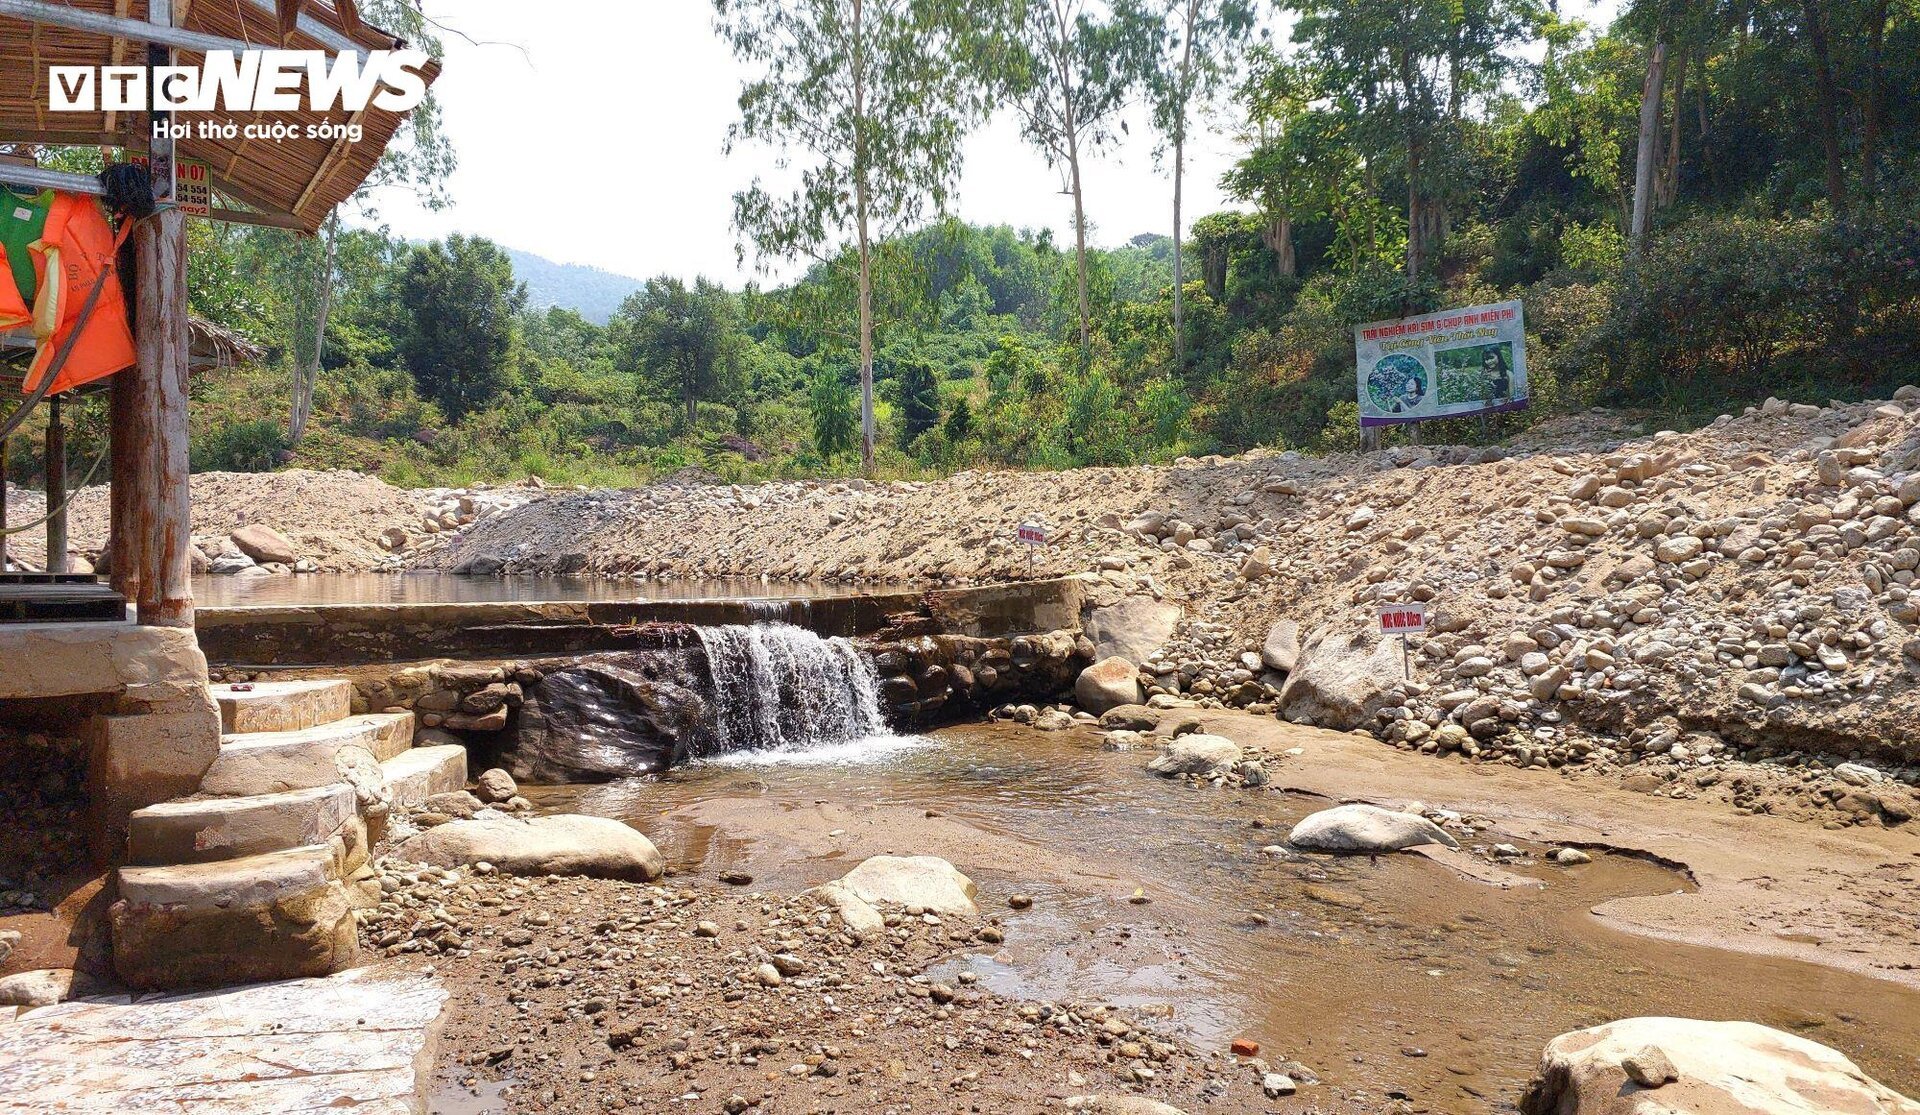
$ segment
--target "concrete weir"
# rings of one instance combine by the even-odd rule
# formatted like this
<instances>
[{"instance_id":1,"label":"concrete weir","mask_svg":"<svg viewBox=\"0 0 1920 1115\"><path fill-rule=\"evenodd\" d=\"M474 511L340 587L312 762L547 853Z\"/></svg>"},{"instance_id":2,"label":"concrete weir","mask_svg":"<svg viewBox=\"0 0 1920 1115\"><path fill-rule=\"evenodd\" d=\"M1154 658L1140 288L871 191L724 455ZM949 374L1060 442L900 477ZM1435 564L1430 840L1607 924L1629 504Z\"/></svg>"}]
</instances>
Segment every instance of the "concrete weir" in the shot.
<instances>
[{"instance_id":1,"label":"concrete weir","mask_svg":"<svg viewBox=\"0 0 1920 1115\"><path fill-rule=\"evenodd\" d=\"M352 667L384 662L451 659L472 661L585 654L633 648L636 628L650 624L709 626L777 621L793 624L827 637L886 638L890 634L937 634L992 638L1079 628L1084 589L1076 579L1065 578L979 587L807 598L492 602L210 607L196 611L195 631L208 662L223 668Z\"/></svg>"},{"instance_id":2,"label":"concrete weir","mask_svg":"<svg viewBox=\"0 0 1920 1115\"><path fill-rule=\"evenodd\" d=\"M817 598L419 604L212 608L199 611L199 635L217 676L247 683L332 675L352 682L354 715L411 714L425 731L421 743L464 745L533 782L593 781L655 771L717 750L789 747L796 732L774 729L806 721L810 731L854 720L900 729L943 721L1005 704L1055 699L1094 656L1096 643L1081 633L1100 593L1077 577L979 587ZM875 710L871 721L850 716L852 688ZM744 714L757 730L728 729ZM863 684L846 683L854 659ZM737 690L743 684L761 701L749 701Z\"/></svg>"}]
</instances>

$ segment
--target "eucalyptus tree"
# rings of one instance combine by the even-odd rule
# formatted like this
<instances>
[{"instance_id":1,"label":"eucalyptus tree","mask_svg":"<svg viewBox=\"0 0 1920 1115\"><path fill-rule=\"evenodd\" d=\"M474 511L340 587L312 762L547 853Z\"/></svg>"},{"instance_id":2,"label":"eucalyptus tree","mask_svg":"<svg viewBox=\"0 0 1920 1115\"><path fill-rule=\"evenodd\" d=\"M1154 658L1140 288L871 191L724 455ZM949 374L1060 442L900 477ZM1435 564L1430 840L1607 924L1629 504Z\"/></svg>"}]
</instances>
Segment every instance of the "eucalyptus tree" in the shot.
<instances>
[{"instance_id":1,"label":"eucalyptus tree","mask_svg":"<svg viewBox=\"0 0 1920 1115\"><path fill-rule=\"evenodd\" d=\"M1173 214L1173 320L1175 360L1183 363L1185 352L1184 307L1184 228L1182 209L1186 146L1191 115L1196 108L1203 109L1229 82L1234 62L1256 26L1253 0L1148 0L1160 8L1145 17L1165 30L1149 80L1153 122L1172 154Z\"/></svg>"},{"instance_id":2,"label":"eucalyptus tree","mask_svg":"<svg viewBox=\"0 0 1920 1115\"><path fill-rule=\"evenodd\" d=\"M792 184L755 183L734 196L734 226L757 250L763 261L808 258L840 267L839 243L850 237L857 292L857 336L861 392L862 468L872 471L875 451L873 258L876 244L921 219L930 210L943 212L959 176L961 139L986 110L987 86L972 64L984 56L974 41L974 0L714 0L717 29L740 60L758 68L739 96L740 117L727 134L728 152L743 142L764 142L779 151L778 169L794 172Z\"/></svg>"},{"instance_id":3,"label":"eucalyptus tree","mask_svg":"<svg viewBox=\"0 0 1920 1115\"><path fill-rule=\"evenodd\" d=\"M363 183L348 200L365 220L378 220L374 199L381 191L397 189L412 194L423 208L440 211L452 203L446 184L458 162L453 145L443 129L439 102L431 90L405 118ZM317 245L301 244L300 255L311 256L312 279L298 300L301 311L294 322L288 441L291 446L300 442L311 415L313 397L324 354L326 334L339 286L347 279L340 260L341 206L328 213ZM444 50L417 0L360 0L361 17L439 58Z\"/></svg>"},{"instance_id":4,"label":"eucalyptus tree","mask_svg":"<svg viewBox=\"0 0 1920 1115\"><path fill-rule=\"evenodd\" d=\"M1096 0L1003 0L1001 37L992 53L1021 123L1023 135L1063 177L1063 191L1073 199L1076 276L1080 343L1084 355L1091 333L1083 161L1115 143L1127 128L1120 115L1133 91L1150 75L1154 64L1157 22L1146 7L1130 1L1107 7Z\"/></svg>"},{"instance_id":5,"label":"eucalyptus tree","mask_svg":"<svg viewBox=\"0 0 1920 1115\"><path fill-rule=\"evenodd\" d=\"M1293 35L1304 56L1338 97L1357 108L1358 141L1375 149L1397 147L1406 188L1408 229L1405 268L1409 282L1420 279L1429 249L1446 233L1448 195L1459 182L1464 121L1470 103L1496 96L1503 82L1522 63L1509 52L1527 38L1539 19L1533 0L1287 0L1287 7L1298 16Z\"/></svg>"}]
</instances>

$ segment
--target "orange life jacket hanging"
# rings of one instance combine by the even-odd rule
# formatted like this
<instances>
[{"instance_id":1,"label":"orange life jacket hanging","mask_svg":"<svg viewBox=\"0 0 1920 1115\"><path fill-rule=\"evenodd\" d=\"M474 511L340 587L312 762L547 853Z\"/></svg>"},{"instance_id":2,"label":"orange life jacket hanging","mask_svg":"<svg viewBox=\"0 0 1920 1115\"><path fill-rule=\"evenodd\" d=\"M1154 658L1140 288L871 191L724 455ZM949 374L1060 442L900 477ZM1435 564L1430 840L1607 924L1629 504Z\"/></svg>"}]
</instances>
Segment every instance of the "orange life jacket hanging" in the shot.
<instances>
[{"instance_id":1,"label":"orange life jacket hanging","mask_svg":"<svg viewBox=\"0 0 1920 1115\"><path fill-rule=\"evenodd\" d=\"M133 338L127 324L125 297L114 268L116 240L100 204L89 196L48 190L28 196L0 187L0 330L30 325L37 347L22 388L32 394L46 377L55 354L77 329L78 337L50 389L55 394L111 375L135 363ZM81 322L82 309L103 271L106 277L91 313Z\"/></svg>"}]
</instances>

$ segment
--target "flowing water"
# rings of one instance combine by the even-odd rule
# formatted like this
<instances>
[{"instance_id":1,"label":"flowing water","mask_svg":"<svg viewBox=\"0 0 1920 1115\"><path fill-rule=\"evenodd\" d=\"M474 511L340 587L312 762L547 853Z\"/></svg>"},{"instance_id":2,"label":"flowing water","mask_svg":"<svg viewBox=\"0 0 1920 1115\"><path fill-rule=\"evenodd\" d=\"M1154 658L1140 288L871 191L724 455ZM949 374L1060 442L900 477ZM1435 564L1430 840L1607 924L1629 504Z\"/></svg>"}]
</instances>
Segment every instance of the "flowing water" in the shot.
<instances>
[{"instance_id":1,"label":"flowing water","mask_svg":"<svg viewBox=\"0 0 1920 1115\"><path fill-rule=\"evenodd\" d=\"M878 678L871 661L844 638L823 638L801 628L782 623L702 627L697 630L708 665L711 718L710 736L696 756L714 756L740 752L760 752L770 756L805 753L860 741L887 733L878 698Z\"/></svg>"},{"instance_id":2,"label":"flowing water","mask_svg":"<svg viewBox=\"0 0 1920 1115\"><path fill-rule=\"evenodd\" d=\"M1420 855L1348 858L1263 854L1302 816L1329 803L1303 794L1194 789L1145 774L1143 754L1104 752L1093 733L1042 733L1006 725L969 726L918 737L871 736L863 703L846 699L832 715L836 730L795 733L788 719L761 706L786 680L759 672L782 660L748 631L715 637L741 672L725 684L738 697L723 737L755 744L648 779L527 790L541 807L621 817L651 835L680 873L706 878L733 866L752 871L756 888L790 892L841 875L862 857L884 851L945 855L978 881L984 911L1006 922L1007 944L951 961L938 975L973 971L986 986L1014 996L1129 1004L1210 1048L1242 1035L1261 1042L1266 1056L1299 1058L1329 1082L1379 1096L1408 1093L1438 1112L1509 1110L1548 1039L1561 1032L1642 1013L1746 1019L1790 1030L1841 1049L1890 1086L1920 1095L1920 992L1811 965L1653 941L1610 929L1587 912L1606 899L1688 888L1683 875L1625 855L1599 855L1593 864L1568 870L1534 858L1514 868L1528 883L1504 888L1471 881ZM821 662L807 666L859 681L857 668ZM1032 895L1032 910L1009 912L1010 893Z\"/></svg>"}]
</instances>

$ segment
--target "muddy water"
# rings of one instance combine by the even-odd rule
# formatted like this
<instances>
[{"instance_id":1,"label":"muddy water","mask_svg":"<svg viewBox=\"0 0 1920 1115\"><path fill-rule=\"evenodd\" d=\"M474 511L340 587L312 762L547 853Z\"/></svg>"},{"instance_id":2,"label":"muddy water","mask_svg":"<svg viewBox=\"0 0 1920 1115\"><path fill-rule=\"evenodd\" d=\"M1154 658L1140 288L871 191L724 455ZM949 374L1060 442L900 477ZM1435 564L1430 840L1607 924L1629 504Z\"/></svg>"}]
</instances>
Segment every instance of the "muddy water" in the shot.
<instances>
[{"instance_id":1,"label":"muddy water","mask_svg":"<svg viewBox=\"0 0 1920 1115\"><path fill-rule=\"evenodd\" d=\"M1555 1034L1624 1016L1659 1014L1760 1021L1839 1048L1891 1087L1920 1095L1920 995L1891 984L1798 963L1651 941L1607 928L1587 911L1607 899L1689 888L1683 875L1625 855L1596 853L1595 863L1566 869L1543 861L1537 846L1504 886L1475 881L1424 857L1285 857L1267 853L1299 818L1330 803L1304 794L1193 789L1144 774L1144 754L1103 752L1093 736L980 725L940 732L931 741L846 746L808 762L701 764L652 781L532 790L540 806L618 816L651 834L680 872L704 877L742 866L767 890L798 889L839 875L867 854L927 852L953 859L980 883L982 908L1006 922L1007 945L952 962L942 975L970 968L986 986L1015 996L1119 1002L1159 1016L1198 1043L1217 1048L1242 1035L1260 1042L1264 1056L1304 1061L1329 1083L1379 1096L1404 1093L1438 1111L1501 1111L1519 1094L1543 1044ZM1035 898L1031 911L1010 912L1005 899L1016 892ZM1494 830L1463 843L1515 842Z\"/></svg>"}]
</instances>

